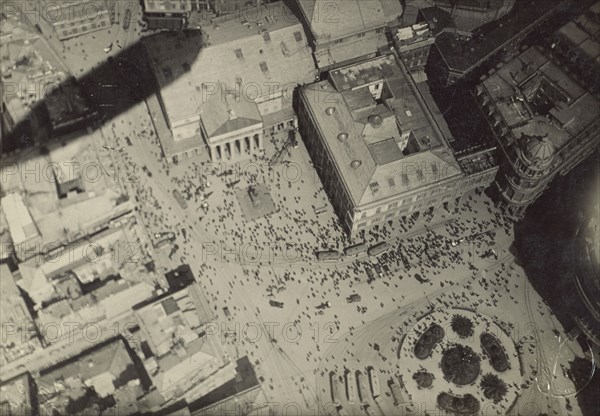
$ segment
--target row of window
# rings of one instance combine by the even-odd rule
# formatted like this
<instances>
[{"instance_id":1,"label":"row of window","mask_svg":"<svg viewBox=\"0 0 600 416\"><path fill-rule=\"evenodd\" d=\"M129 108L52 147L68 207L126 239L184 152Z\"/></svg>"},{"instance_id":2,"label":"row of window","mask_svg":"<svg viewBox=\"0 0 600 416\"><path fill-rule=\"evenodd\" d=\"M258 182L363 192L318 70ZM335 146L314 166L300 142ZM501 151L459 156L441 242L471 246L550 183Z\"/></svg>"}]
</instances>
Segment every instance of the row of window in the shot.
<instances>
[{"instance_id":1,"label":"row of window","mask_svg":"<svg viewBox=\"0 0 600 416\"><path fill-rule=\"evenodd\" d=\"M244 56L241 48L239 48L234 50L234 51L236 58L241 60L244 59ZM301 42L303 39L302 34L300 31L296 31L295 33L294 31L294 37L297 42ZM265 42L267 44L271 42L271 40L269 32L264 32L263 34L263 38ZM261 48L258 53L263 54L263 50ZM285 48L287 49L287 45Z\"/></svg>"},{"instance_id":2,"label":"row of window","mask_svg":"<svg viewBox=\"0 0 600 416\"><path fill-rule=\"evenodd\" d=\"M344 38L338 39L333 42L336 44L342 43L346 40L351 38L350 37L346 37ZM357 38L361 38L365 37L368 32L362 32L356 35ZM375 33L381 33L383 32L383 28L377 28L375 31Z\"/></svg>"},{"instance_id":3,"label":"row of window","mask_svg":"<svg viewBox=\"0 0 600 416\"><path fill-rule=\"evenodd\" d=\"M357 228L361 229L365 227L369 224L374 225L383 221L388 220L394 217L405 216L411 213L419 211L424 208L430 207L428 208L434 207L438 200L434 199L426 203L422 203L417 205L411 209L407 208L390 212L389 212L383 216L378 216L374 217L367 221L363 221L358 224ZM363 215L360 220L364 219ZM378 208L378 214L380 209Z\"/></svg>"}]
</instances>

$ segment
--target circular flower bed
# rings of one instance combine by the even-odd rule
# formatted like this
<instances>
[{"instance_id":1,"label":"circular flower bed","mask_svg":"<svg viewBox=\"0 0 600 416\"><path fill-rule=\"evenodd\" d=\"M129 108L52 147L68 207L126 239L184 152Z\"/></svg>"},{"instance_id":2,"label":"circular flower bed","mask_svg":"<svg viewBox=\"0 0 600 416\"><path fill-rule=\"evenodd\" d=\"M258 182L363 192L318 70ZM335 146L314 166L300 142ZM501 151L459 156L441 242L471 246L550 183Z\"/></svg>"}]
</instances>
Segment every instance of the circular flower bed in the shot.
<instances>
[{"instance_id":1,"label":"circular flower bed","mask_svg":"<svg viewBox=\"0 0 600 416\"><path fill-rule=\"evenodd\" d=\"M441 367L444 375L447 380L458 385L465 385L473 383L479 375L480 369L480 358L470 347L458 344L444 351L441 362Z\"/></svg>"},{"instance_id":2,"label":"circular flower bed","mask_svg":"<svg viewBox=\"0 0 600 416\"><path fill-rule=\"evenodd\" d=\"M451 321L451 326L454 331L462 338L468 338L474 334L473 326L473 322L468 318L463 315L459 314L454 314Z\"/></svg>"},{"instance_id":3,"label":"circular flower bed","mask_svg":"<svg viewBox=\"0 0 600 416\"><path fill-rule=\"evenodd\" d=\"M419 371L413 375L413 378L416 382L419 388L429 388L432 386L434 378L433 374L430 373L425 371Z\"/></svg>"}]
</instances>

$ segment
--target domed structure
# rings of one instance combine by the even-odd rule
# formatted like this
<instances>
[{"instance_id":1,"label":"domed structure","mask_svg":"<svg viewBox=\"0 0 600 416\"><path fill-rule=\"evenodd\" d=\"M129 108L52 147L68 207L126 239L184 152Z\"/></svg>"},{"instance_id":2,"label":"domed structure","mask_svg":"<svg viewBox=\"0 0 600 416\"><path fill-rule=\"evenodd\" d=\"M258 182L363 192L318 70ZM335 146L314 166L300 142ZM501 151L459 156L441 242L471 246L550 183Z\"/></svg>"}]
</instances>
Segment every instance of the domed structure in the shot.
<instances>
[{"instance_id":1,"label":"domed structure","mask_svg":"<svg viewBox=\"0 0 600 416\"><path fill-rule=\"evenodd\" d=\"M523 156L529 164L542 167L548 165L552 160L555 152L555 148L554 146L547 136L542 137L538 136L530 136L525 139L522 148Z\"/></svg>"},{"instance_id":2,"label":"domed structure","mask_svg":"<svg viewBox=\"0 0 600 416\"><path fill-rule=\"evenodd\" d=\"M339 141L344 142L348 138L348 134L344 132L340 132L337 137Z\"/></svg>"},{"instance_id":3,"label":"domed structure","mask_svg":"<svg viewBox=\"0 0 600 416\"><path fill-rule=\"evenodd\" d=\"M353 160L351 163L351 167L354 169L358 169L362 164L363 163L359 160Z\"/></svg>"},{"instance_id":4,"label":"domed structure","mask_svg":"<svg viewBox=\"0 0 600 416\"><path fill-rule=\"evenodd\" d=\"M383 122L381 116L375 114L368 116L368 122L369 122L371 126L376 128L381 126Z\"/></svg>"}]
</instances>

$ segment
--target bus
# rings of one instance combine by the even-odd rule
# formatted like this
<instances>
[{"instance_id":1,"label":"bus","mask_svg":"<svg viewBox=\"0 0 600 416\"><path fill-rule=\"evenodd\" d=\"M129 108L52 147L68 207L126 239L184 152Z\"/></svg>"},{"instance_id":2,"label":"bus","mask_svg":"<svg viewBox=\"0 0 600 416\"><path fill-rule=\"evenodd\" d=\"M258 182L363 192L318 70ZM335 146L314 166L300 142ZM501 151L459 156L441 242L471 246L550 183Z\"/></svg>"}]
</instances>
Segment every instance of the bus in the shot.
<instances>
[{"instance_id":1,"label":"bus","mask_svg":"<svg viewBox=\"0 0 600 416\"><path fill-rule=\"evenodd\" d=\"M340 405L339 396L339 381L334 371L329 372L330 377L331 399L333 404L337 407L341 406Z\"/></svg>"},{"instance_id":2,"label":"bus","mask_svg":"<svg viewBox=\"0 0 600 416\"><path fill-rule=\"evenodd\" d=\"M339 251L333 250L328 250L324 251L317 251L316 256L318 261L329 262L335 262L340 260L344 256Z\"/></svg>"},{"instance_id":3,"label":"bus","mask_svg":"<svg viewBox=\"0 0 600 416\"><path fill-rule=\"evenodd\" d=\"M345 379L346 395L349 403L352 404L355 402L356 398L356 387L355 378L351 371L347 370L345 373L344 377Z\"/></svg>"},{"instance_id":4,"label":"bus","mask_svg":"<svg viewBox=\"0 0 600 416\"><path fill-rule=\"evenodd\" d=\"M363 253L367 251L368 247L367 247L366 243L360 243L345 248L343 253L347 256L355 256Z\"/></svg>"},{"instance_id":5,"label":"bus","mask_svg":"<svg viewBox=\"0 0 600 416\"><path fill-rule=\"evenodd\" d=\"M369 367L368 371L370 388L371 390L372 396L375 400L380 394L380 386L378 377L376 372L374 368L373 367Z\"/></svg>"},{"instance_id":6,"label":"bus","mask_svg":"<svg viewBox=\"0 0 600 416\"><path fill-rule=\"evenodd\" d=\"M370 247L367 251L368 255L371 256L378 256L386 252L390 247L388 243L384 241L376 244Z\"/></svg>"}]
</instances>

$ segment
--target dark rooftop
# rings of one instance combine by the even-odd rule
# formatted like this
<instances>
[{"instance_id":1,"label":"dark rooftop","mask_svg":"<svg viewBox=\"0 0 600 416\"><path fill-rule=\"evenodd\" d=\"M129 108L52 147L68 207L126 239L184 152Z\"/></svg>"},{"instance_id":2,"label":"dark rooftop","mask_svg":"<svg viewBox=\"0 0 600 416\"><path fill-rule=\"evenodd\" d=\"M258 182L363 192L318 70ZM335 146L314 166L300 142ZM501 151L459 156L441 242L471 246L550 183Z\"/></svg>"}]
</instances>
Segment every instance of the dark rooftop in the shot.
<instances>
[{"instance_id":1,"label":"dark rooftop","mask_svg":"<svg viewBox=\"0 0 600 416\"><path fill-rule=\"evenodd\" d=\"M436 39L436 44L448 65L451 69L459 71L466 72L500 48L525 29L556 9L564 0L537 0L531 1L519 0L510 13L497 21L485 25L473 32L473 36L468 40L463 40L455 34L447 32L441 33Z\"/></svg>"},{"instance_id":2,"label":"dark rooftop","mask_svg":"<svg viewBox=\"0 0 600 416\"><path fill-rule=\"evenodd\" d=\"M455 28L455 23L451 15L446 11L438 7L427 7L419 10L420 15L421 15L425 22L427 22L434 36L440 33L447 28Z\"/></svg>"}]
</instances>

